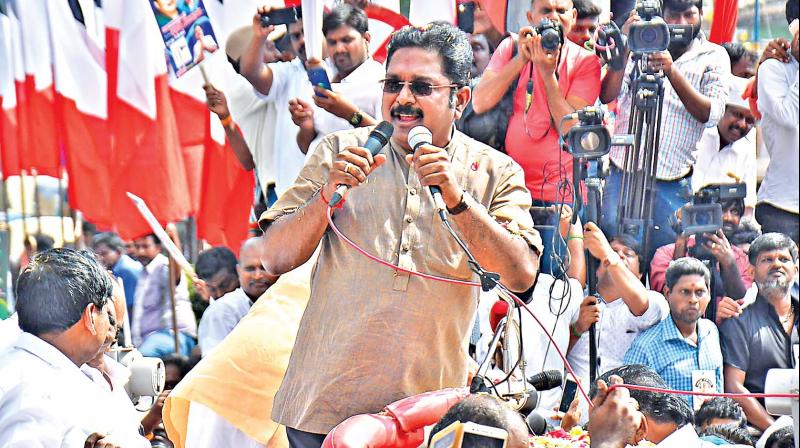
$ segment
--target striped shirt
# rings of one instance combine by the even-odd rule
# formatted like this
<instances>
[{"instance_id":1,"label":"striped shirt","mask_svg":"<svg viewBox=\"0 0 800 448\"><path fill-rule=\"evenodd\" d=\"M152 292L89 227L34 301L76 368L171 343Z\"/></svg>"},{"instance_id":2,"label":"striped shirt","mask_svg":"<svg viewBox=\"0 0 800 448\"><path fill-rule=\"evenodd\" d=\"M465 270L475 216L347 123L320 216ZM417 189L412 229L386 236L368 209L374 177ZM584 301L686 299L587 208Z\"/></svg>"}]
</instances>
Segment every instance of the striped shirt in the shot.
<instances>
[{"instance_id":1,"label":"striped shirt","mask_svg":"<svg viewBox=\"0 0 800 448\"><path fill-rule=\"evenodd\" d=\"M711 101L711 109L708 121L704 124L697 121L686 109L668 79L664 79L664 93L658 162L656 177L662 180L675 180L687 176L695 162L693 152L706 127L714 127L724 113L729 89L730 60L725 50L721 47L708 41L701 31L686 52L673 62L672 69L679 71L694 88ZM632 103L631 76L635 63L632 59L628 64L619 97L619 111L616 121L616 134L627 134ZM611 150L611 160L619 167L623 167L625 147L613 146Z\"/></svg>"}]
</instances>

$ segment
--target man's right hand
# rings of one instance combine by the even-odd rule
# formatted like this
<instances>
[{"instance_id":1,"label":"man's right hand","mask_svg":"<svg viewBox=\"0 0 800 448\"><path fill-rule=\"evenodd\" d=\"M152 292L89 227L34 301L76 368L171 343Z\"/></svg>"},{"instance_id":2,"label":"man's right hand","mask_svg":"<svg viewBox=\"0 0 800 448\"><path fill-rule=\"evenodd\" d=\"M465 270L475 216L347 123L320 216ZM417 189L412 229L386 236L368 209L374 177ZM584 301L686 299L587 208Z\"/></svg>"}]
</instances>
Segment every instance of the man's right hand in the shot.
<instances>
[{"instance_id":1,"label":"man's right hand","mask_svg":"<svg viewBox=\"0 0 800 448\"><path fill-rule=\"evenodd\" d=\"M789 63L789 58L790 42L784 38L777 38L770 41L763 52L758 64L760 64L769 59L776 59L783 63Z\"/></svg>"},{"instance_id":2,"label":"man's right hand","mask_svg":"<svg viewBox=\"0 0 800 448\"><path fill-rule=\"evenodd\" d=\"M341 185L346 185L351 188L359 185L366 181L368 175L375 169L381 165L387 160L385 154L379 154L373 157L368 149L361 147L349 146L337 155L329 173L328 181L324 188L324 197L330 199L337 188Z\"/></svg>"},{"instance_id":3,"label":"man's right hand","mask_svg":"<svg viewBox=\"0 0 800 448\"><path fill-rule=\"evenodd\" d=\"M253 39L262 40L260 41L266 40L269 34L274 30L274 26L269 26L263 27L261 20L261 15L267 14L274 9L278 9L268 6L262 6L257 9L257 13L253 17L252 23L253 35Z\"/></svg>"},{"instance_id":4,"label":"man's right hand","mask_svg":"<svg viewBox=\"0 0 800 448\"><path fill-rule=\"evenodd\" d=\"M314 117L313 110L310 105L310 104L298 98L289 100L288 106L293 123L302 129L307 130L313 130L314 126Z\"/></svg>"},{"instance_id":5,"label":"man's right hand","mask_svg":"<svg viewBox=\"0 0 800 448\"><path fill-rule=\"evenodd\" d=\"M84 444L84 448L122 448L122 445L119 444L111 439L109 435L105 434L96 433L92 433L86 440Z\"/></svg>"},{"instance_id":6,"label":"man's right hand","mask_svg":"<svg viewBox=\"0 0 800 448\"><path fill-rule=\"evenodd\" d=\"M582 334L589 330L592 324L599 322L600 314L597 297L593 296L587 296L580 305L578 318L574 325L575 331Z\"/></svg>"},{"instance_id":7,"label":"man's right hand","mask_svg":"<svg viewBox=\"0 0 800 448\"><path fill-rule=\"evenodd\" d=\"M721 324L723 320L731 318L738 318L741 314L744 303L744 299L735 300L726 296L718 303L715 319L717 325Z\"/></svg>"}]
</instances>

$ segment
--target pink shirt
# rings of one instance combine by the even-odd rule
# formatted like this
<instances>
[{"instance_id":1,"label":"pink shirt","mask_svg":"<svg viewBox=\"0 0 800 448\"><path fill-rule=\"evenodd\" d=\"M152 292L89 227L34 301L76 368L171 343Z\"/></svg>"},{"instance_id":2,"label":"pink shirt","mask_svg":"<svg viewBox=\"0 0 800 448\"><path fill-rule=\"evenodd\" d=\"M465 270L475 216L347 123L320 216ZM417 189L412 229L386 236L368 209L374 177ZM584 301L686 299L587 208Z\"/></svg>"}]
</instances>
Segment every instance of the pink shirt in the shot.
<instances>
[{"instance_id":1,"label":"pink shirt","mask_svg":"<svg viewBox=\"0 0 800 448\"><path fill-rule=\"evenodd\" d=\"M651 289L659 292L663 291L665 284L665 274L668 267L674 256L675 244L673 243L658 248L653 257L650 268L650 285ZM748 290L753 282L753 277L752 270L747 255L740 249L736 246L732 246L737 266L745 288ZM687 243L687 248L695 245L695 238L691 236Z\"/></svg>"},{"instance_id":2,"label":"pink shirt","mask_svg":"<svg viewBox=\"0 0 800 448\"><path fill-rule=\"evenodd\" d=\"M533 63L527 63L521 71L514 95L513 113L510 119L506 137L506 151L524 169L526 185L530 191L533 199L554 202L561 199L556 188L560 178L564 177L571 187L572 183L572 157L567 153L560 150L558 143L558 132L552 123L544 85L542 79ZM579 97L591 105L595 103L599 95L601 83L599 59L592 53L567 40L561 51L561 59L557 73L559 86L565 98L569 96ZM514 43L514 39L508 37L500 44L494 53L486 70L498 72L511 61ZM526 91L532 72L534 81L531 105L526 114ZM572 203L571 193L566 198L567 202Z\"/></svg>"}]
</instances>

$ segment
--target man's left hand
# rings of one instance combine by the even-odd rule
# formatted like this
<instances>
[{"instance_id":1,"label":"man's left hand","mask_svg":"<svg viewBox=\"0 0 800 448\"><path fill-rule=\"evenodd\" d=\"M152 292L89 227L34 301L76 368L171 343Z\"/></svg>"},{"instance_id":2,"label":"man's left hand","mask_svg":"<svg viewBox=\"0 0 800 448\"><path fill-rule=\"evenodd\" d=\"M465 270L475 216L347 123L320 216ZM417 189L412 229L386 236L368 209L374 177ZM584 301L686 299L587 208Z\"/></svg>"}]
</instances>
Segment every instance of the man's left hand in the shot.
<instances>
[{"instance_id":1,"label":"man's left hand","mask_svg":"<svg viewBox=\"0 0 800 448\"><path fill-rule=\"evenodd\" d=\"M662 52L656 53L649 55L648 63L650 67L654 70L661 70L667 78L672 75L672 68L673 60L671 55L667 50Z\"/></svg>"},{"instance_id":2,"label":"man's left hand","mask_svg":"<svg viewBox=\"0 0 800 448\"><path fill-rule=\"evenodd\" d=\"M560 50L560 46L556 51L548 51L543 48L541 42L541 36L535 35L531 37L532 62L535 64L541 75L550 75L554 74L557 68L558 60L558 54Z\"/></svg>"},{"instance_id":3,"label":"man's left hand","mask_svg":"<svg viewBox=\"0 0 800 448\"><path fill-rule=\"evenodd\" d=\"M314 95L313 100L317 106L338 117L347 120L349 120L358 109L355 105L350 102L341 95L335 92L316 86L314 88L316 92L322 95L325 95L325 97Z\"/></svg>"},{"instance_id":4,"label":"man's left hand","mask_svg":"<svg viewBox=\"0 0 800 448\"><path fill-rule=\"evenodd\" d=\"M420 181L423 186L438 186L441 190L443 200L448 208L453 208L457 206L461 200L463 193L454 176L451 169L450 157L446 150L432 145L422 145L412 154L406 155L407 162L413 167Z\"/></svg>"},{"instance_id":5,"label":"man's left hand","mask_svg":"<svg viewBox=\"0 0 800 448\"><path fill-rule=\"evenodd\" d=\"M736 261L734 252L731 245L721 230L719 230L714 234L705 234L707 241L705 245L711 254L716 258L722 268L723 267L732 266Z\"/></svg>"},{"instance_id":6,"label":"man's left hand","mask_svg":"<svg viewBox=\"0 0 800 448\"><path fill-rule=\"evenodd\" d=\"M217 89L212 84L205 84L203 87L205 91L209 110L217 115L221 120L230 116L227 100L223 92Z\"/></svg>"}]
</instances>

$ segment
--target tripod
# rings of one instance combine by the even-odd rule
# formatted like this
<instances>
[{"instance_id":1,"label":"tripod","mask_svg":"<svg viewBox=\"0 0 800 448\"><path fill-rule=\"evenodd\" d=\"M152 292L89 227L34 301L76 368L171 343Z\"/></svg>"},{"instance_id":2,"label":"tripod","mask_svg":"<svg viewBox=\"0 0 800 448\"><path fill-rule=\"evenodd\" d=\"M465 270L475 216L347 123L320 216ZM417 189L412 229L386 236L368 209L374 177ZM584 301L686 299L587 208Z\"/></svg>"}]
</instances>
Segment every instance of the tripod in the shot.
<instances>
[{"instance_id":1,"label":"tripod","mask_svg":"<svg viewBox=\"0 0 800 448\"><path fill-rule=\"evenodd\" d=\"M584 218L586 222L599 223L602 200L602 184L603 174L599 159L588 159L575 157L573 164L573 173L574 191L580 192L581 180L585 183L587 194L587 201L584 207L581 195L576 193L575 208L573 215L573 221L585 207ZM593 385L597 377L598 364L596 326L592 324L589 330L589 359L590 381ZM597 281L596 274L598 261L586 250L587 269L586 274L588 291L589 295L597 295Z\"/></svg>"},{"instance_id":2,"label":"tripod","mask_svg":"<svg viewBox=\"0 0 800 448\"><path fill-rule=\"evenodd\" d=\"M643 254L649 254L650 235L653 224L653 205L655 194L654 188L659 149L661 119L664 93L663 73L655 72L646 67L646 54L634 54L634 69L631 74L633 99L628 129L633 135L633 145L626 148L623 165L622 187L620 196L619 209L618 233L629 234L642 244Z\"/></svg>"}]
</instances>

